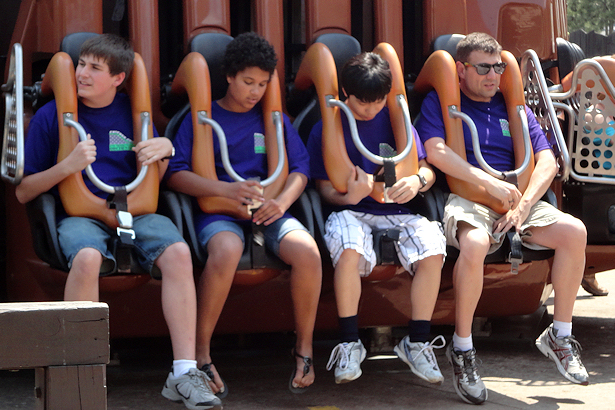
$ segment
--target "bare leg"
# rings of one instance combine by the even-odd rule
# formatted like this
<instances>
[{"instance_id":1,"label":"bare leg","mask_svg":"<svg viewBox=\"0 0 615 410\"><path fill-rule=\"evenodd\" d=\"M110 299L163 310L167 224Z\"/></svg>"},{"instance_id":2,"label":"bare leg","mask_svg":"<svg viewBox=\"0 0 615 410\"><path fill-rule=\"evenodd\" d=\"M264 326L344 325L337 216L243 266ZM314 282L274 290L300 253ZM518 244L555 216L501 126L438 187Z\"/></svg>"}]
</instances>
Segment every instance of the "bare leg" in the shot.
<instances>
[{"instance_id":1,"label":"bare leg","mask_svg":"<svg viewBox=\"0 0 615 410\"><path fill-rule=\"evenodd\" d=\"M297 338L296 352L302 356L313 357L312 342L315 322L322 281L322 271L320 253L314 240L307 232L300 230L294 230L285 235L280 244L280 258L291 266L291 293L293 301L295 322ZM313 366L307 375L303 376L305 362L300 358L296 358L297 368L294 384L299 387L307 387L313 383L315 376Z\"/></svg>"},{"instance_id":2,"label":"bare leg","mask_svg":"<svg viewBox=\"0 0 615 410\"><path fill-rule=\"evenodd\" d=\"M350 317L358 314L358 307L361 295L362 286L358 266L361 255L352 249L345 249L342 253L338 262L335 268L334 279L334 285L337 308L339 317Z\"/></svg>"},{"instance_id":3,"label":"bare leg","mask_svg":"<svg viewBox=\"0 0 615 410\"><path fill-rule=\"evenodd\" d=\"M196 295L190 250L184 242L177 242L166 248L156 261L156 265L160 268L162 275L162 307L166 322L169 329L173 350L173 356L175 360L195 360L196 310Z\"/></svg>"},{"instance_id":4,"label":"bare leg","mask_svg":"<svg viewBox=\"0 0 615 410\"><path fill-rule=\"evenodd\" d=\"M443 255L435 255L426 258L418 262L418 266L413 279L411 293L412 320L423 320L430 321L432 317L438 295L440 285L441 271L443 259Z\"/></svg>"},{"instance_id":5,"label":"bare leg","mask_svg":"<svg viewBox=\"0 0 615 410\"><path fill-rule=\"evenodd\" d=\"M456 309L455 328L455 333L461 337L469 337L471 334L473 318L479 300L482 293L484 270L484 260L487 254L489 247L489 236L487 233L461 222L458 228L458 237L460 245L460 254L454 267L453 278L455 293L455 305Z\"/></svg>"},{"instance_id":6,"label":"bare leg","mask_svg":"<svg viewBox=\"0 0 615 410\"><path fill-rule=\"evenodd\" d=\"M531 229L532 235L527 241L545 246L555 250L551 276L555 294L554 299L554 320L565 322L571 322L574 305L583 274L585 263L585 252L587 237L586 229L581 221L567 214L565 218L549 226Z\"/></svg>"},{"instance_id":7,"label":"bare leg","mask_svg":"<svg viewBox=\"0 0 615 410\"><path fill-rule=\"evenodd\" d=\"M198 302L196 356L199 367L208 363L212 363L211 354L211 339L216 325L231 288L233 280L244 246L240 238L234 233L227 231L222 231L213 236L208 243L208 258L203 272L200 278L198 288ZM223 387L223 383L216 369L213 365L211 369L214 374L214 381L211 385L213 392L216 393Z\"/></svg>"},{"instance_id":8,"label":"bare leg","mask_svg":"<svg viewBox=\"0 0 615 410\"><path fill-rule=\"evenodd\" d=\"M99 301L99 273L103 258L99 251L93 248L83 248L75 255L66 283L64 293L64 300L69 301L91 301L95 302Z\"/></svg>"}]
</instances>

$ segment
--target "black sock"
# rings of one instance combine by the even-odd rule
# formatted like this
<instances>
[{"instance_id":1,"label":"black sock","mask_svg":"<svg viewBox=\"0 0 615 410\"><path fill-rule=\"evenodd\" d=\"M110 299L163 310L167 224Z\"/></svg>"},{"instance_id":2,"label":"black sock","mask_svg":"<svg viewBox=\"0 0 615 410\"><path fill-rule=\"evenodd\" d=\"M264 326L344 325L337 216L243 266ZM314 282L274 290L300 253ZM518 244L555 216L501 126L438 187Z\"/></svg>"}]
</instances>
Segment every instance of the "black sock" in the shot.
<instances>
[{"instance_id":1,"label":"black sock","mask_svg":"<svg viewBox=\"0 0 615 410\"><path fill-rule=\"evenodd\" d=\"M338 318L340 333L340 338L341 342L355 342L359 340L358 329L358 315L348 317Z\"/></svg>"},{"instance_id":2,"label":"black sock","mask_svg":"<svg viewBox=\"0 0 615 410\"><path fill-rule=\"evenodd\" d=\"M409 332L409 336L410 342L426 342L429 340L431 323L425 320L411 320L408 322Z\"/></svg>"}]
</instances>

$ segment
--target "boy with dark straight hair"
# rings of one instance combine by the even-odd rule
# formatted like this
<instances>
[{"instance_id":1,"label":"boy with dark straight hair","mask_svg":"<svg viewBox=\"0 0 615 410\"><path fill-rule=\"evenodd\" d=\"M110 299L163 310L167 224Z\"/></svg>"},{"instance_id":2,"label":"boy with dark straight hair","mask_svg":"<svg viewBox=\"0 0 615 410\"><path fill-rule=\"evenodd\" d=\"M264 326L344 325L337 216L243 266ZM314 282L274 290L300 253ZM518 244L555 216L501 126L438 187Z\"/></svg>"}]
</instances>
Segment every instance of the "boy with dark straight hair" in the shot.
<instances>
[{"instance_id":1,"label":"boy with dark straight hair","mask_svg":"<svg viewBox=\"0 0 615 410\"><path fill-rule=\"evenodd\" d=\"M322 155L322 121L314 126L307 142L311 160L311 175L321 196L335 209L327 219L324 238L335 267L334 282L339 321L341 341L332 352L327 369L335 368L335 383L344 383L357 379L362 373L360 366L367 353L358 335L358 309L361 292L361 277L368 277L376 264L372 231L393 228L400 228L400 237L395 246L400 260L407 271L414 276L411 293L412 318L409 322L409 333L395 348L396 353L416 375L431 383L441 383L443 379L432 348L444 347L433 342L445 340L440 336L430 342L430 322L439 290L441 269L445 255L445 240L439 222L432 222L419 215L411 214L405 205L419 193L428 190L434 182L436 176L424 159L425 155L422 145L414 129L414 143L417 147L419 170L417 174L399 179L388 191L388 195L395 203L380 203L370 197L377 166L362 155L353 143L347 118L342 115L342 124L347 152L355 167L349 179L347 193L340 193L333 186L326 172ZM358 131L366 148L372 152L378 152L384 145L389 152L396 146L386 101L392 82L391 72L387 61L375 53L363 53L350 59L343 68L340 75L341 89L347 96L346 103L355 117Z\"/></svg>"}]
</instances>

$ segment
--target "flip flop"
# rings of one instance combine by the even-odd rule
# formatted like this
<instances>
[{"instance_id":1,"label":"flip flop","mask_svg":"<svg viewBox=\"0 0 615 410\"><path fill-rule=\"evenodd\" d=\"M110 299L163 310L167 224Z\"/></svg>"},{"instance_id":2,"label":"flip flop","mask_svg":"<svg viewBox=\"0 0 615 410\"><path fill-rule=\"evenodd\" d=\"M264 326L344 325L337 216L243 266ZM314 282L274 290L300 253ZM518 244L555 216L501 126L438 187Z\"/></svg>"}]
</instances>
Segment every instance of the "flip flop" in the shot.
<instances>
[{"instance_id":1,"label":"flip flop","mask_svg":"<svg viewBox=\"0 0 615 410\"><path fill-rule=\"evenodd\" d=\"M216 396L221 399L225 398L228 394L228 388L226 382L220 377L221 382L222 381L223 385L222 389L217 393L215 393ZM209 378L213 381L214 379L214 375L212 369L211 371L211 367L213 363L209 363L203 365L200 370L206 373Z\"/></svg>"},{"instance_id":2,"label":"flip flop","mask_svg":"<svg viewBox=\"0 0 615 410\"><path fill-rule=\"evenodd\" d=\"M292 351L293 361L295 357L300 358L304 361L303 377L309 374L310 368L313 364L312 358L298 354L294 348ZM293 393L297 394L301 394L306 392L310 386L304 387L293 387L293 381L296 375L297 370L296 367L296 362L289 381L289 390Z\"/></svg>"}]
</instances>

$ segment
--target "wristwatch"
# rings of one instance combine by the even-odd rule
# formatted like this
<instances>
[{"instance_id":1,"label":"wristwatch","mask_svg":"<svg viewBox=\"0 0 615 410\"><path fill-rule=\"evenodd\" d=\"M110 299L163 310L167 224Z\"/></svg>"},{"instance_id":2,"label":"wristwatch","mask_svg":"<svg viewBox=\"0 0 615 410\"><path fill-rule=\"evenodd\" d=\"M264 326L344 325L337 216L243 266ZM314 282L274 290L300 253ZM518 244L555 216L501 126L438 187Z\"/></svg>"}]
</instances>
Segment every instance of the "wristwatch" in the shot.
<instances>
[{"instance_id":1,"label":"wristwatch","mask_svg":"<svg viewBox=\"0 0 615 410\"><path fill-rule=\"evenodd\" d=\"M416 174L416 175L419 179L421 185L421 189L420 187L419 191L424 188L427 184L427 181L425 177L419 173Z\"/></svg>"}]
</instances>

